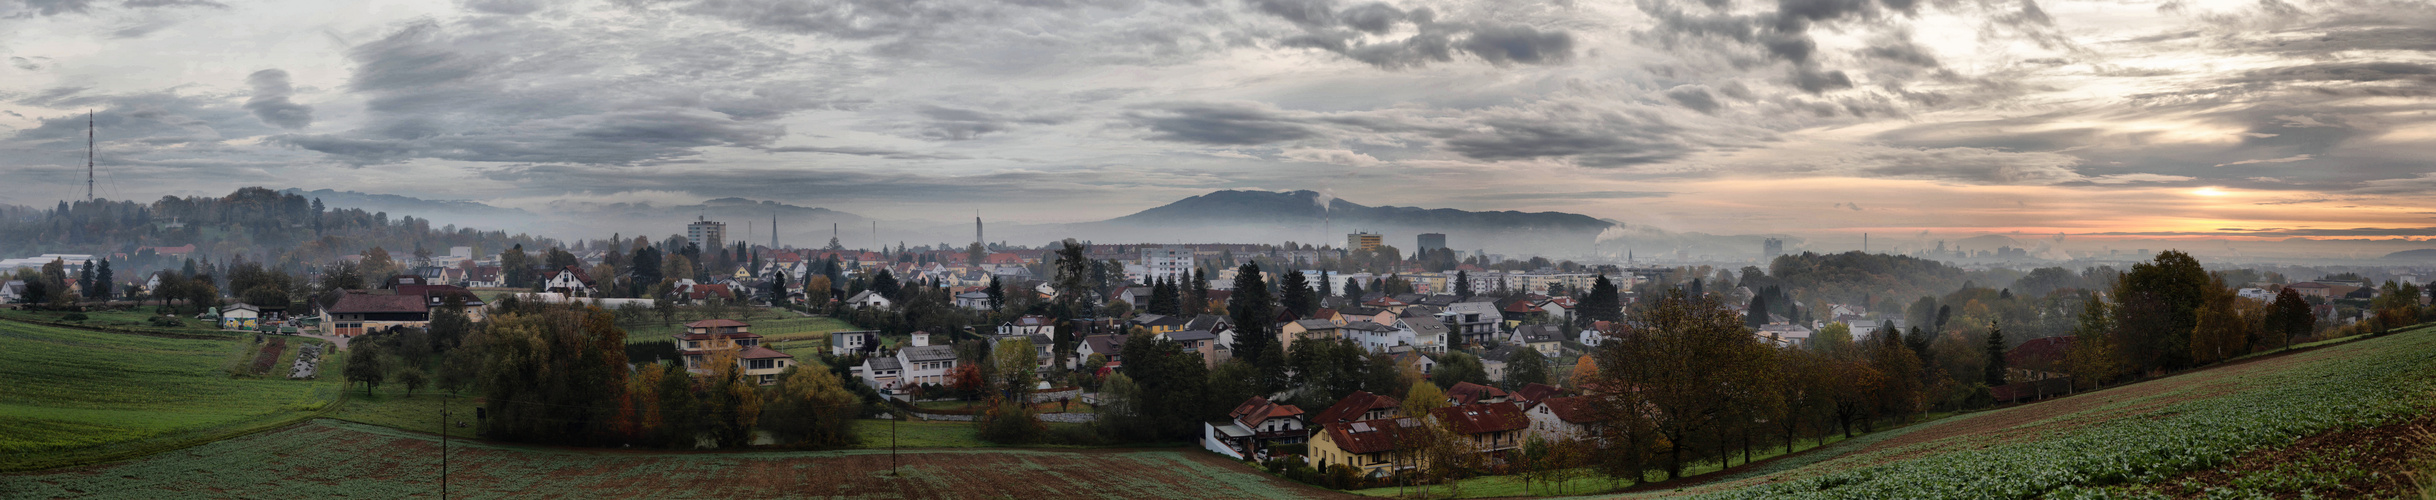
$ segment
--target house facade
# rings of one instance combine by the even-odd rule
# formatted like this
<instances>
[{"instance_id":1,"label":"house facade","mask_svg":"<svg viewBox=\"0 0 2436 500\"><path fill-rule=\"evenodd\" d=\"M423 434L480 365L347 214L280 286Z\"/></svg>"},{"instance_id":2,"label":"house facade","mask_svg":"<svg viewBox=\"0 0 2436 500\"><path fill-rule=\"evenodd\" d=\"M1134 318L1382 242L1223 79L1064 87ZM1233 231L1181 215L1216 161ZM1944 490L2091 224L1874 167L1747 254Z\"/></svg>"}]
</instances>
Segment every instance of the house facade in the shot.
<instances>
[{"instance_id":1,"label":"house facade","mask_svg":"<svg viewBox=\"0 0 2436 500\"><path fill-rule=\"evenodd\" d=\"M1204 446L1212 451L1239 459L1264 460L1268 458L1268 446L1274 444L1292 444L1305 442L1309 435L1303 417L1303 411L1296 406L1276 404L1263 397L1254 396L1229 412L1227 420L1205 422Z\"/></svg>"},{"instance_id":2,"label":"house facade","mask_svg":"<svg viewBox=\"0 0 2436 500\"><path fill-rule=\"evenodd\" d=\"M761 346L761 336L750 332L750 324L726 319L711 319L686 324L686 333L672 335L687 370L699 376L713 373L712 362L724 353L732 353L747 379L762 385L775 384L780 373L794 364L793 356Z\"/></svg>"},{"instance_id":3,"label":"house facade","mask_svg":"<svg viewBox=\"0 0 2436 500\"><path fill-rule=\"evenodd\" d=\"M1352 467L1366 477L1383 477L1414 468L1415 464L1403 459L1404 433L1423 424L1418 418L1392 418L1325 424L1310 438L1306 458L1311 467L1324 470L1337 465Z\"/></svg>"}]
</instances>

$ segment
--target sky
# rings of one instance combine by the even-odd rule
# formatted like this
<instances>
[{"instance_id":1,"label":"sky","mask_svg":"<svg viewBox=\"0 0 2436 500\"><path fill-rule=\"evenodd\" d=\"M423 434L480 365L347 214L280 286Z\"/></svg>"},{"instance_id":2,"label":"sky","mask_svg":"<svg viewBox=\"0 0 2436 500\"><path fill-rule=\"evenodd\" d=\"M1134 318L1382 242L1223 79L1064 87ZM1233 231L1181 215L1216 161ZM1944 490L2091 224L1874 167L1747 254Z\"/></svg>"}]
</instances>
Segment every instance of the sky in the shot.
<instances>
[{"instance_id":1,"label":"sky","mask_svg":"<svg viewBox=\"0 0 2436 500\"><path fill-rule=\"evenodd\" d=\"M1047 223L1101 220L1219 189L1313 190L1367 205L1572 212L1673 231L1814 236L2012 234L2085 238L2408 238L2436 237L2436 4L2422 1L1871 0L1363 1L1299 0L467 0L458 1L0 0L0 202L42 206L81 195L87 110L99 127L99 196L143 201L165 195L221 195L241 185L358 191L566 212L601 203L687 204L730 195L894 218L957 219L981 210L994 219Z\"/></svg>"}]
</instances>

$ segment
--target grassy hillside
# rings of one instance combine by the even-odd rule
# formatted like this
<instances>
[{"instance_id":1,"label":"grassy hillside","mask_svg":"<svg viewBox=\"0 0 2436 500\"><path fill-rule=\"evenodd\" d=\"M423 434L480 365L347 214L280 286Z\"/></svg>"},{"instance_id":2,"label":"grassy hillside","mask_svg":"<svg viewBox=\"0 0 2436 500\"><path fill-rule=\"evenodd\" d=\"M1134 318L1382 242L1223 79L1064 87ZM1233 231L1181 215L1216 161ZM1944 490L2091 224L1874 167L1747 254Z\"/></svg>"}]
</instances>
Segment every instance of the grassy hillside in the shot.
<instances>
[{"instance_id":1,"label":"grassy hillside","mask_svg":"<svg viewBox=\"0 0 2436 500\"><path fill-rule=\"evenodd\" d=\"M24 470L161 451L288 423L314 414L335 399L338 387L335 383L286 380L284 368L269 378L231 374L247 370L257 351L249 336L217 340L167 338L0 321L0 388L0 449L0 470ZM311 339L287 338L289 348L273 356L292 360L292 349Z\"/></svg>"},{"instance_id":2,"label":"grassy hillside","mask_svg":"<svg viewBox=\"0 0 2436 500\"><path fill-rule=\"evenodd\" d=\"M2298 439L2323 433L2392 425L2427 415L2436 396L2436 328L2421 329L2293 354L2261 357L2203 371L2041 403L1967 415L1837 444L1810 454L1770 463L1708 484L1643 495L1695 495L1714 498L2069 498L2151 495L2191 473L2230 464L2249 453L2291 445ZM2274 484L2234 484L2220 494L2294 495Z\"/></svg>"},{"instance_id":3,"label":"grassy hillside","mask_svg":"<svg viewBox=\"0 0 2436 500\"><path fill-rule=\"evenodd\" d=\"M1119 450L920 450L896 454L899 475L890 475L891 454L885 451L696 453L589 450L466 443L451 442L450 496L552 498L800 498L1343 498L1347 496L1274 479L1238 463L1195 449ZM223 441L127 463L7 477L5 482L26 487L15 497L151 497L179 494L239 498L399 497L438 494L440 451L438 437L334 420L317 420L305 425Z\"/></svg>"}]
</instances>

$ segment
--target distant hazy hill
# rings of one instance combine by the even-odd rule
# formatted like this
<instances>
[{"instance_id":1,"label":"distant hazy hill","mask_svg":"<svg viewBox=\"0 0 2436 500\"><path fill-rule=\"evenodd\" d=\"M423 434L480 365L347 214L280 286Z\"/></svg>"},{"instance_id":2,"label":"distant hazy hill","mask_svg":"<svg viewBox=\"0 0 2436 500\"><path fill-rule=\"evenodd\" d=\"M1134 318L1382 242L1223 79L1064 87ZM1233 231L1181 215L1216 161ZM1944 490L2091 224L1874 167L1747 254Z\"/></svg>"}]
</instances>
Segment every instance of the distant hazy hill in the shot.
<instances>
[{"instance_id":1,"label":"distant hazy hill","mask_svg":"<svg viewBox=\"0 0 2436 500\"><path fill-rule=\"evenodd\" d=\"M1228 190L1196 196L1105 221L1064 225L1023 227L1019 234L1051 236L1060 233L1103 242L1214 242L1299 243L1344 246L1347 234L1364 231L1382 234L1384 242L1409 254L1417 249L1417 234L1446 233L1449 247L1464 251L1483 249L1492 252L1544 252L1551 255L1588 253L1599 234L1619 224L1584 215L1558 212L1477 211L1387 206L1367 206L1306 191L1278 192Z\"/></svg>"},{"instance_id":2,"label":"distant hazy hill","mask_svg":"<svg viewBox=\"0 0 2436 500\"><path fill-rule=\"evenodd\" d=\"M2416 249L2391 253L2383 257L2387 259L2410 260L2436 260L2436 249Z\"/></svg>"},{"instance_id":3,"label":"distant hazy hill","mask_svg":"<svg viewBox=\"0 0 2436 500\"><path fill-rule=\"evenodd\" d=\"M431 220L437 225L453 224L462 227L476 227L488 230L504 229L513 232L531 232L544 219L542 215L519 209L498 207L472 201L432 200L404 196L323 189L310 191L291 188L280 192L294 194L310 199L320 199L327 207L342 208L358 208L372 212L387 212L392 219L408 216Z\"/></svg>"}]
</instances>

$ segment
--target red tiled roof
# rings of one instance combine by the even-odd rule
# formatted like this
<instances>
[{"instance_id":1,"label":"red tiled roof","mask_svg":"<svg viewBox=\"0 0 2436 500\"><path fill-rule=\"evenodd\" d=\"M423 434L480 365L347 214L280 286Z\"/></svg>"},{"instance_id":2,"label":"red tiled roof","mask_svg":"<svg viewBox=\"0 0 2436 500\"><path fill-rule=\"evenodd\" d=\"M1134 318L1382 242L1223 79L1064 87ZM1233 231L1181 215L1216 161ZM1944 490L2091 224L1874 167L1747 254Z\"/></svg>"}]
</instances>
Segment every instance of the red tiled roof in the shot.
<instances>
[{"instance_id":1,"label":"red tiled roof","mask_svg":"<svg viewBox=\"0 0 2436 500\"><path fill-rule=\"evenodd\" d=\"M1432 410L1432 416L1447 424L1459 433L1466 434L1521 430L1528 427L1529 423L1528 417L1519 410L1516 405L1503 403L1493 403L1444 407Z\"/></svg>"},{"instance_id":2,"label":"red tiled roof","mask_svg":"<svg viewBox=\"0 0 2436 500\"><path fill-rule=\"evenodd\" d=\"M1550 399L1540 402L1562 421L1578 424L1586 424L1598 421L1595 417L1590 398L1580 397L1564 397Z\"/></svg>"},{"instance_id":3,"label":"red tiled roof","mask_svg":"<svg viewBox=\"0 0 2436 500\"><path fill-rule=\"evenodd\" d=\"M1546 384L1532 383L1512 392L1513 399L1524 401L1542 401L1563 392L1562 388Z\"/></svg>"},{"instance_id":4,"label":"red tiled roof","mask_svg":"<svg viewBox=\"0 0 2436 500\"><path fill-rule=\"evenodd\" d=\"M2039 368L2052 367L2063 361L2074 345L2076 337L2069 335L2033 339L2005 353L2007 366L2025 368Z\"/></svg>"},{"instance_id":5,"label":"red tiled roof","mask_svg":"<svg viewBox=\"0 0 2436 500\"><path fill-rule=\"evenodd\" d=\"M1254 396L1229 412L1229 416L1247 428L1256 427L1262 422L1273 418L1292 417L1305 413L1298 407L1293 405L1281 405L1275 404L1263 397Z\"/></svg>"},{"instance_id":6,"label":"red tiled roof","mask_svg":"<svg viewBox=\"0 0 2436 500\"><path fill-rule=\"evenodd\" d=\"M1446 396L1456 405L1470 405L1484 400L1508 397L1508 393L1502 389L1466 382L1461 382L1445 390Z\"/></svg>"},{"instance_id":7,"label":"red tiled roof","mask_svg":"<svg viewBox=\"0 0 2436 500\"><path fill-rule=\"evenodd\" d=\"M1394 397L1373 394L1366 391L1357 391L1317 414L1312 421L1316 423L1331 423L1350 422L1360 418L1366 413L1375 409L1396 407L1401 403Z\"/></svg>"},{"instance_id":8,"label":"red tiled roof","mask_svg":"<svg viewBox=\"0 0 2436 500\"><path fill-rule=\"evenodd\" d=\"M556 279L560 274L565 273L572 272L578 282L589 285L595 282L588 274L588 273L579 266L574 265L570 265L561 270L552 270L545 274L544 279L547 280Z\"/></svg>"},{"instance_id":9,"label":"red tiled roof","mask_svg":"<svg viewBox=\"0 0 2436 500\"><path fill-rule=\"evenodd\" d=\"M423 295L379 295L360 293L346 293L330 308L328 312L340 314L373 313L424 313L429 311Z\"/></svg>"},{"instance_id":10,"label":"red tiled roof","mask_svg":"<svg viewBox=\"0 0 2436 500\"><path fill-rule=\"evenodd\" d=\"M1400 447L1400 436L1405 427L1420 426L1418 419L1396 418L1325 424L1324 429L1338 448L1350 453L1365 454L1394 450Z\"/></svg>"}]
</instances>

